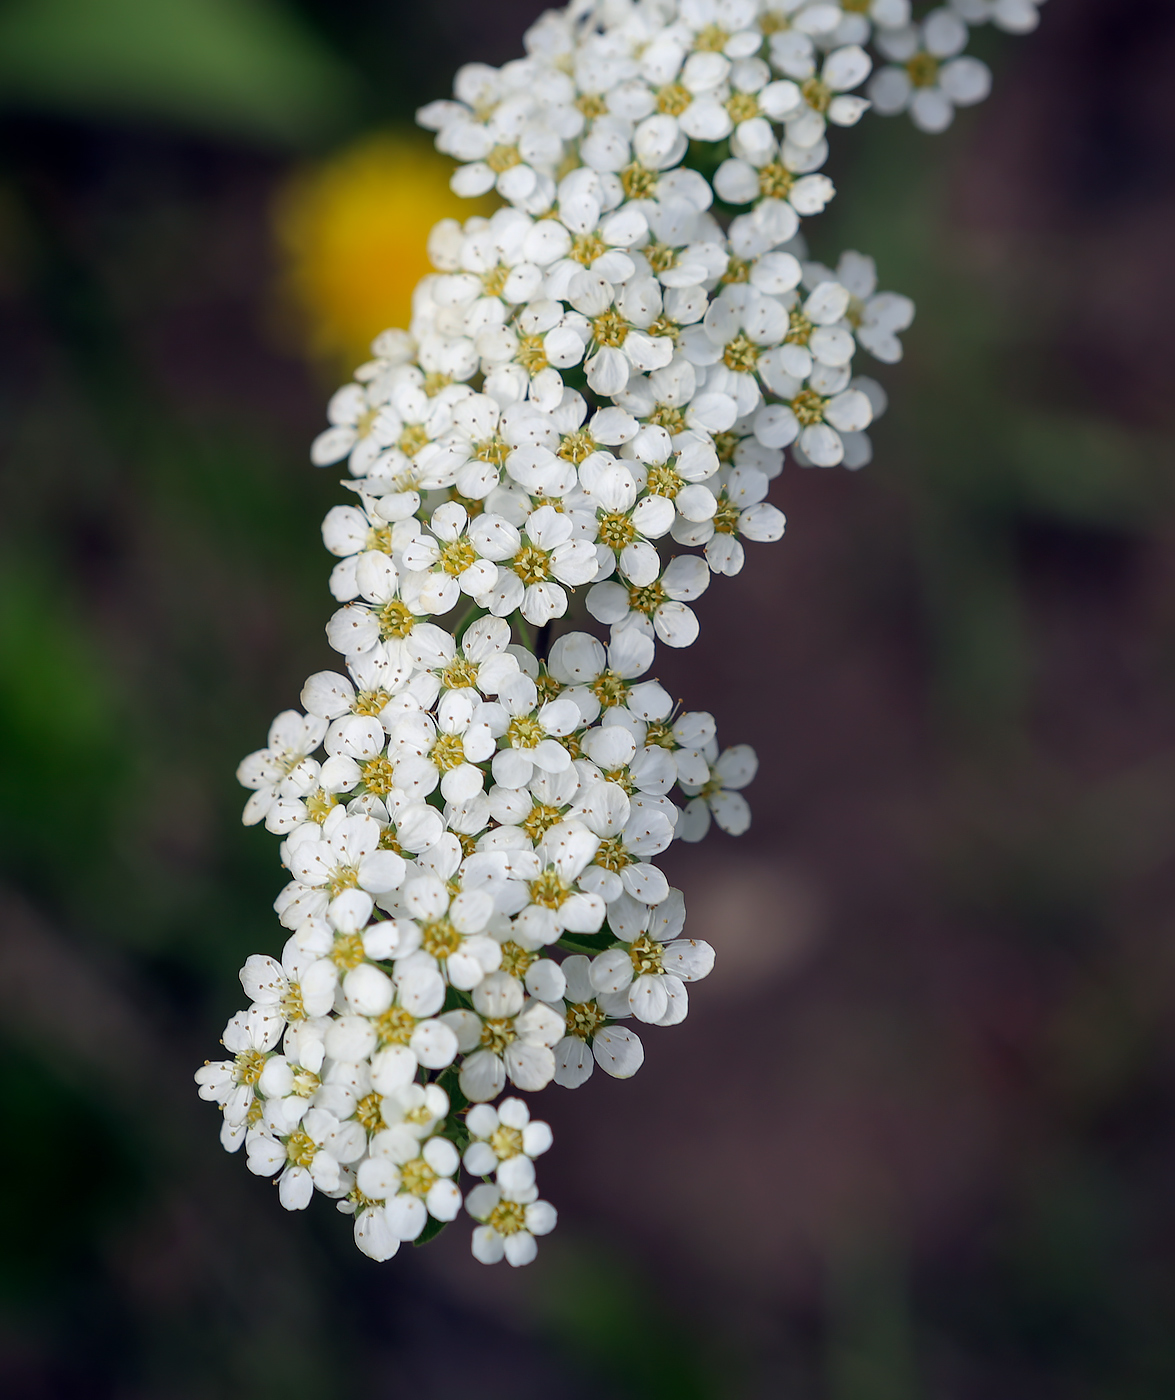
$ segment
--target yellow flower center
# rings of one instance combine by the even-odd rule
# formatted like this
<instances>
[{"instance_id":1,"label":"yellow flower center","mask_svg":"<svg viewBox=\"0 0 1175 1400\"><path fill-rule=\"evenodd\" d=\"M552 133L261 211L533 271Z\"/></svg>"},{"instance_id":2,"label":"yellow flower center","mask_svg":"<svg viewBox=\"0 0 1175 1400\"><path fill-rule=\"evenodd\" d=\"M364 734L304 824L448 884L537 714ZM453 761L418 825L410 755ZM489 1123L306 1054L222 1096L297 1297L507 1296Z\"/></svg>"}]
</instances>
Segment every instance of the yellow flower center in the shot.
<instances>
[{"instance_id":1,"label":"yellow flower center","mask_svg":"<svg viewBox=\"0 0 1175 1400\"><path fill-rule=\"evenodd\" d=\"M253 1085L258 1082L265 1067L266 1057L264 1053L256 1050L250 1050L235 1056L233 1078L237 1084L246 1085Z\"/></svg>"},{"instance_id":2,"label":"yellow flower center","mask_svg":"<svg viewBox=\"0 0 1175 1400\"><path fill-rule=\"evenodd\" d=\"M445 543L440 549L440 563L442 570L451 576L458 576L476 562L478 556L472 543L465 537L461 537L456 540Z\"/></svg>"},{"instance_id":3,"label":"yellow flower center","mask_svg":"<svg viewBox=\"0 0 1175 1400\"><path fill-rule=\"evenodd\" d=\"M741 331L724 349L723 360L727 367L733 371L743 373L753 373L761 350Z\"/></svg>"},{"instance_id":4,"label":"yellow flower center","mask_svg":"<svg viewBox=\"0 0 1175 1400\"><path fill-rule=\"evenodd\" d=\"M919 52L909 59L904 66L912 85L917 88L925 88L933 86L937 80L941 62L934 56L925 52Z\"/></svg>"},{"instance_id":5,"label":"yellow flower center","mask_svg":"<svg viewBox=\"0 0 1175 1400\"><path fill-rule=\"evenodd\" d=\"M327 883L326 887L333 899L348 889L358 888L358 877L357 870L353 867L337 868L335 873Z\"/></svg>"},{"instance_id":6,"label":"yellow flower center","mask_svg":"<svg viewBox=\"0 0 1175 1400\"><path fill-rule=\"evenodd\" d=\"M577 234L573 239L571 248L568 256L587 268L598 258L606 252L607 246L597 234Z\"/></svg>"},{"instance_id":7,"label":"yellow flower center","mask_svg":"<svg viewBox=\"0 0 1175 1400\"><path fill-rule=\"evenodd\" d=\"M675 266L677 262L678 255L676 250L667 244L659 243L651 243L642 250L652 270L657 273L661 273Z\"/></svg>"},{"instance_id":8,"label":"yellow flower center","mask_svg":"<svg viewBox=\"0 0 1175 1400\"><path fill-rule=\"evenodd\" d=\"M365 544L365 549L378 551L390 554L392 550L392 532L390 527L386 526L381 527L373 526L369 529Z\"/></svg>"},{"instance_id":9,"label":"yellow flower center","mask_svg":"<svg viewBox=\"0 0 1175 1400\"><path fill-rule=\"evenodd\" d=\"M730 38L729 33L721 28L716 24L710 24L701 29L696 36L694 46L696 50L706 52L722 52Z\"/></svg>"},{"instance_id":10,"label":"yellow flower center","mask_svg":"<svg viewBox=\"0 0 1175 1400\"><path fill-rule=\"evenodd\" d=\"M535 880L530 883L529 890L532 902L543 907L555 909L561 906L570 896L570 889L554 867L550 867Z\"/></svg>"},{"instance_id":11,"label":"yellow flower center","mask_svg":"<svg viewBox=\"0 0 1175 1400\"><path fill-rule=\"evenodd\" d=\"M489 1215L486 1222L500 1235L507 1236L525 1230L526 1220L526 1206L518 1202L502 1200Z\"/></svg>"},{"instance_id":12,"label":"yellow flower center","mask_svg":"<svg viewBox=\"0 0 1175 1400\"><path fill-rule=\"evenodd\" d=\"M297 1130L285 1141L287 1157L291 1164L307 1169L312 1163L318 1149L316 1144L304 1130Z\"/></svg>"},{"instance_id":13,"label":"yellow flower center","mask_svg":"<svg viewBox=\"0 0 1175 1400\"><path fill-rule=\"evenodd\" d=\"M767 198L786 198L795 184L795 177L780 162L771 162L761 168L759 172L760 196Z\"/></svg>"},{"instance_id":14,"label":"yellow flower center","mask_svg":"<svg viewBox=\"0 0 1175 1400\"><path fill-rule=\"evenodd\" d=\"M623 703L627 695L629 683L611 670L605 670L590 684L590 688L604 708L611 708Z\"/></svg>"},{"instance_id":15,"label":"yellow flower center","mask_svg":"<svg viewBox=\"0 0 1175 1400\"><path fill-rule=\"evenodd\" d=\"M544 804L536 800L530 812L521 824L523 828L532 841L536 841L548 830L559 822L562 814L558 808L548 804Z\"/></svg>"},{"instance_id":16,"label":"yellow flower center","mask_svg":"<svg viewBox=\"0 0 1175 1400\"><path fill-rule=\"evenodd\" d=\"M831 88L819 78L811 77L801 85L801 93L808 105L816 111L821 113L826 112L834 95Z\"/></svg>"},{"instance_id":17,"label":"yellow flower center","mask_svg":"<svg viewBox=\"0 0 1175 1400\"><path fill-rule=\"evenodd\" d=\"M287 1021L299 1021L305 1019L306 1015L301 987L297 982L290 982L285 993L280 999L279 1005L283 1015Z\"/></svg>"},{"instance_id":18,"label":"yellow flower center","mask_svg":"<svg viewBox=\"0 0 1175 1400\"><path fill-rule=\"evenodd\" d=\"M309 819L319 824L324 822L332 809L337 805L337 799L334 794L327 792L320 787L305 799L306 812Z\"/></svg>"},{"instance_id":19,"label":"yellow flower center","mask_svg":"<svg viewBox=\"0 0 1175 1400\"><path fill-rule=\"evenodd\" d=\"M753 118L759 115L759 107L756 99L752 94L744 93L735 93L726 101L725 106L731 118L736 124Z\"/></svg>"},{"instance_id":20,"label":"yellow flower center","mask_svg":"<svg viewBox=\"0 0 1175 1400\"><path fill-rule=\"evenodd\" d=\"M737 534L740 508L723 494L719 498L718 507L713 518L715 533L732 534Z\"/></svg>"},{"instance_id":21,"label":"yellow flower center","mask_svg":"<svg viewBox=\"0 0 1175 1400\"><path fill-rule=\"evenodd\" d=\"M629 953L635 976L662 972L663 945L646 935L642 935L630 944Z\"/></svg>"},{"instance_id":22,"label":"yellow flower center","mask_svg":"<svg viewBox=\"0 0 1175 1400\"><path fill-rule=\"evenodd\" d=\"M581 464L592 453L596 450L598 445L586 428L580 428L563 436L556 454L560 457L577 465Z\"/></svg>"},{"instance_id":23,"label":"yellow flower center","mask_svg":"<svg viewBox=\"0 0 1175 1400\"><path fill-rule=\"evenodd\" d=\"M654 722L646 725L645 746L656 746L671 750L676 750L679 746L673 732L671 723Z\"/></svg>"},{"instance_id":24,"label":"yellow flower center","mask_svg":"<svg viewBox=\"0 0 1175 1400\"><path fill-rule=\"evenodd\" d=\"M645 199L652 196L660 178L658 171L648 169L637 163L633 163L623 169L620 174L622 186L628 199Z\"/></svg>"},{"instance_id":25,"label":"yellow flower center","mask_svg":"<svg viewBox=\"0 0 1175 1400\"><path fill-rule=\"evenodd\" d=\"M361 1099L357 1105L355 1115L360 1123L369 1134L373 1134L382 1130L386 1125L382 1117L380 1096L373 1092Z\"/></svg>"},{"instance_id":26,"label":"yellow flower center","mask_svg":"<svg viewBox=\"0 0 1175 1400\"><path fill-rule=\"evenodd\" d=\"M580 95L575 101L575 105L589 122L607 113L608 109L606 99L598 94L585 94Z\"/></svg>"},{"instance_id":27,"label":"yellow flower center","mask_svg":"<svg viewBox=\"0 0 1175 1400\"><path fill-rule=\"evenodd\" d=\"M430 371L425 374L423 386L425 392L428 397L433 397L453 382L451 376L438 371Z\"/></svg>"},{"instance_id":28,"label":"yellow flower center","mask_svg":"<svg viewBox=\"0 0 1175 1400\"><path fill-rule=\"evenodd\" d=\"M647 334L652 338L668 337L676 344L681 334L681 327L666 315L661 315L648 328Z\"/></svg>"},{"instance_id":29,"label":"yellow flower center","mask_svg":"<svg viewBox=\"0 0 1175 1400\"><path fill-rule=\"evenodd\" d=\"M437 739L430 753L431 760L442 773L450 771L466 762L462 740L459 735L442 734Z\"/></svg>"},{"instance_id":30,"label":"yellow flower center","mask_svg":"<svg viewBox=\"0 0 1175 1400\"><path fill-rule=\"evenodd\" d=\"M440 678L443 685L449 689L458 689L475 687L478 673L478 665L466 659L458 658L451 662L441 673Z\"/></svg>"},{"instance_id":31,"label":"yellow flower center","mask_svg":"<svg viewBox=\"0 0 1175 1400\"><path fill-rule=\"evenodd\" d=\"M494 465L500 466L504 463L511 450L510 446L496 433L490 437L473 444L473 454L475 459Z\"/></svg>"},{"instance_id":32,"label":"yellow flower center","mask_svg":"<svg viewBox=\"0 0 1175 1400\"><path fill-rule=\"evenodd\" d=\"M649 418L650 423L663 427L671 436L682 432L685 428L686 424L684 415L680 409L675 406L667 404L657 404ZM653 468L649 475L651 481L653 472L667 468Z\"/></svg>"},{"instance_id":33,"label":"yellow flower center","mask_svg":"<svg viewBox=\"0 0 1175 1400\"><path fill-rule=\"evenodd\" d=\"M749 261L732 255L728 260L727 268L720 280L721 283L729 285L746 283L750 276L751 265Z\"/></svg>"},{"instance_id":34,"label":"yellow flower center","mask_svg":"<svg viewBox=\"0 0 1175 1400\"><path fill-rule=\"evenodd\" d=\"M523 547L511 562L511 567L527 586L542 582L550 577L550 553L532 544Z\"/></svg>"},{"instance_id":35,"label":"yellow flower center","mask_svg":"<svg viewBox=\"0 0 1175 1400\"><path fill-rule=\"evenodd\" d=\"M398 440L397 446L408 458L414 458L419 452L430 440L426 428L421 424L410 424L402 432Z\"/></svg>"},{"instance_id":36,"label":"yellow flower center","mask_svg":"<svg viewBox=\"0 0 1175 1400\"><path fill-rule=\"evenodd\" d=\"M483 1048L499 1055L517 1038L513 1026L513 1018L488 1018L484 1021L479 1043Z\"/></svg>"},{"instance_id":37,"label":"yellow flower center","mask_svg":"<svg viewBox=\"0 0 1175 1400\"><path fill-rule=\"evenodd\" d=\"M337 934L329 956L340 970L349 970L358 966L365 961L366 956L361 935L356 932L346 934Z\"/></svg>"},{"instance_id":38,"label":"yellow flower center","mask_svg":"<svg viewBox=\"0 0 1175 1400\"><path fill-rule=\"evenodd\" d=\"M666 596L662 582L658 580L651 584L641 587L630 585L628 589L630 607L635 611L651 617L666 600Z\"/></svg>"},{"instance_id":39,"label":"yellow flower center","mask_svg":"<svg viewBox=\"0 0 1175 1400\"><path fill-rule=\"evenodd\" d=\"M489 1144L501 1161L520 1155L523 1151L523 1135L521 1130L505 1125L501 1125L490 1135Z\"/></svg>"},{"instance_id":40,"label":"yellow flower center","mask_svg":"<svg viewBox=\"0 0 1175 1400\"><path fill-rule=\"evenodd\" d=\"M384 640L406 637L416 624L416 617L402 600L394 598L388 601L378 612L381 636Z\"/></svg>"},{"instance_id":41,"label":"yellow flower center","mask_svg":"<svg viewBox=\"0 0 1175 1400\"><path fill-rule=\"evenodd\" d=\"M622 839L618 837L611 837L601 841L595 857L595 864L614 873L618 873L633 862L632 856L625 850Z\"/></svg>"},{"instance_id":42,"label":"yellow flower center","mask_svg":"<svg viewBox=\"0 0 1175 1400\"><path fill-rule=\"evenodd\" d=\"M415 1030L417 1022L416 1017L404 1007L392 1006L376 1017L372 1019L372 1026L376 1033L381 1047L407 1044Z\"/></svg>"},{"instance_id":43,"label":"yellow flower center","mask_svg":"<svg viewBox=\"0 0 1175 1400\"><path fill-rule=\"evenodd\" d=\"M516 355L518 362L533 377L550 366L546 355L542 337L537 335L529 335L520 338Z\"/></svg>"},{"instance_id":44,"label":"yellow flower center","mask_svg":"<svg viewBox=\"0 0 1175 1400\"><path fill-rule=\"evenodd\" d=\"M826 400L813 390L809 389L800 392L796 397L791 400L790 406L798 421L804 426L809 426L822 422Z\"/></svg>"},{"instance_id":45,"label":"yellow flower center","mask_svg":"<svg viewBox=\"0 0 1175 1400\"><path fill-rule=\"evenodd\" d=\"M503 292L511 270L501 263L480 276L484 290L488 295L498 297Z\"/></svg>"},{"instance_id":46,"label":"yellow flower center","mask_svg":"<svg viewBox=\"0 0 1175 1400\"><path fill-rule=\"evenodd\" d=\"M676 117L685 112L692 102L693 96L689 90L679 83L670 83L660 88L657 94L656 103L658 109L661 113Z\"/></svg>"},{"instance_id":47,"label":"yellow flower center","mask_svg":"<svg viewBox=\"0 0 1175 1400\"><path fill-rule=\"evenodd\" d=\"M521 980L531 966L538 958L538 954L525 949L515 942L508 941L502 944L501 963L501 970Z\"/></svg>"},{"instance_id":48,"label":"yellow flower center","mask_svg":"<svg viewBox=\"0 0 1175 1400\"><path fill-rule=\"evenodd\" d=\"M367 761L360 765L362 780L367 791L377 796L384 797L394 788L394 765L388 758L380 756Z\"/></svg>"},{"instance_id":49,"label":"yellow flower center","mask_svg":"<svg viewBox=\"0 0 1175 1400\"><path fill-rule=\"evenodd\" d=\"M737 433L729 431L714 434L713 441L716 453L720 461L727 463L732 462L736 450L741 439Z\"/></svg>"},{"instance_id":50,"label":"yellow flower center","mask_svg":"<svg viewBox=\"0 0 1175 1400\"><path fill-rule=\"evenodd\" d=\"M446 917L442 919L421 924L421 946L432 956L439 960L443 960L456 952L462 941L462 936Z\"/></svg>"},{"instance_id":51,"label":"yellow flower center","mask_svg":"<svg viewBox=\"0 0 1175 1400\"><path fill-rule=\"evenodd\" d=\"M651 469L648 474L648 489L651 494L674 499L685 484L673 466L664 464Z\"/></svg>"},{"instance_id":52,"label":"yellow flower center","mask_svg":"<svg viewBox=\"0 0 1175 1400\"><path fill-rule=\"evenodd\" d=\"M789 328L784 339L788 343L805 346L808 344L813 328L813 323L798 307L789 312Z\"/></svg>"},{"instance_id":53,"label":"yellow flower center","mask_svg":"<svg viewBox=\"0 0 1175 1400\"><path fill-rule=\"evenodd\" d=\"M421 1156L408 1162L401 1168L400 1179L400 1191L420 1197L425 1197L438 1179L437 1174Z\"/></svg>"},{"instance_id":54,"label":"yellow flower center","mask_svg":"<svg viewBox=\"0 0 1175 1400\"><path fill-rule=\"evenodd\" d=\"M630 516L622 512L607 512L598 518L598 533L600 541L618 553L635 539L636 531Z\"/></svg>"},{"instance_id":55,"label":"yellow flower center","mask_svg":"<svg viewBox=\"0 0 1175 1400\"><path fill-rule=\"evenodd\" d=\"M486 162L494 173L499 174L521 163L522 159L517 146L499 144L494 147L486 158Z\"/></svg>"},{"instance_id":56,"label":"yellow flower center","mask_svg":"<svg viewBox=\"0 0 1175 1400\"><path fill-rule=\"evenodd\" d=\"M598 345L617 348L623 345L629 332L628 322L612 307L592 319L593 337Z\"/></svg>"},{"instance_id":57,"label":"yellow flower center","mask_svg":"<svg viewBox=\"0 0 1175 1400\"><path fill-rule=\"evenodd\" d=\"M533 749L547 737L544 729L537 719L531 716L524 716L513 719L507 729L506 736L509 746L518 749Z\"/></svg>"},{"instance_id":58,"label":"yellow flower center","mask_svg":"<svg viewBox=\"0 0 1175 1400\"><path fill-rule=\"evenodd\" d=\"M369 717L378 717L391 698L390 694L381 688L359 692L352 707L352 712L357 715Z\"/></svg>"},{"instance_id":59,"label":"yellow flower center","mask_svg":"<svg viewBox=\"0 0 1175 1400\"><path fill-rule=\"evenodd\" d=\"M594 1000L588 1002L569 1005L566 1012L565 1024L567 1034L585 1040L589 1040L608 1018Z\"/></svg>"}]
</instances>

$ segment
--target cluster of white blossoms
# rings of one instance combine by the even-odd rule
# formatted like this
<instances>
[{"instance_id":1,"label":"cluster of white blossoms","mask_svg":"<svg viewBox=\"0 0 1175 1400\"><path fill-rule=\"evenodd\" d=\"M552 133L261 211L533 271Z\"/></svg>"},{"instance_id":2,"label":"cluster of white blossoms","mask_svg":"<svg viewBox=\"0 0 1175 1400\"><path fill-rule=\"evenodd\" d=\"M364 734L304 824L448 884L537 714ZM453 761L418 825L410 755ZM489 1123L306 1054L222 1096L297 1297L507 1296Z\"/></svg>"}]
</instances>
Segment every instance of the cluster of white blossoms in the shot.
<instances>
[{"instance_id":1,"label":"cluster of white blossoms","mask_svg":"<svg viewBox=\"0 0 1175 1400\"><path fill-rule=\"evenodd\" d=\"M325 628L338 668L314 674L237 776L251 792L243 818L277 833L288 881L274 905L288 936L280 957L250 956L239 976L248 1002L224 1030L226 1057L197 1071L201 1095L222 1107L224 1146L277 1183L283 1207L302 1210L318 1190L352 1216L358 1248L380 1260L467 1212L478 1260L528 1263L556 1213L539 1195L535 1163L553 1139L515 1092L582 1085L595 1070L627 1079L643 1064L643 1028L674 1026L688 1014L688 986L711 972L712 947L684 936L685 902L656 863L674 840L700 841L713 821L732 835L747 830L756 756L745 744L720 751L711 714L684 710L650 674L658 643L682 649L699 636L694 604L716 575L741 571L746 543L779 540L785 517L765 498L784 465L860 467L870 460L869 424L886 406L881 385L853 369L859 351L893 364L915 309L906 297L878 290L873 260L850 250L831 268L810 258L799 226L835 195L823 167L830 127L854 125L872 105L937 130L988 89L987 68L963 54L971 23L1031 28L1032 0L957 0L915 20L906 0L599 0L544 15L526 36L527 57L498 69L472 64L458 72L454 96L419 113L457 165L455 191L503 199L496 214L436 225L410 328L384 332L352 382L334 395L311 457L319 467L346 462L350 495L323 523L337 609Z\"/></svg>"}]
</instances>

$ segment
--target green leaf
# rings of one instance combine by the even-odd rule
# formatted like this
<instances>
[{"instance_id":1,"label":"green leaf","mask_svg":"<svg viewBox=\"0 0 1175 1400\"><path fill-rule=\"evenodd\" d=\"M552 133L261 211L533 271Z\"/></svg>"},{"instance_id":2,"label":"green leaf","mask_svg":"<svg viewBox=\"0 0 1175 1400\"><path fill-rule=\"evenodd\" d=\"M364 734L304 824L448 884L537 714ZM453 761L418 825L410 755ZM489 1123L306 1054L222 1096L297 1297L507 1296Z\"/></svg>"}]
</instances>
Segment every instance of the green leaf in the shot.
<instances>
[{"instance_id":1,"label":"green leaf","mask_svg":"<svg viewBox=\"0 0 1175 1400\"><path fill-rule=\"evenodd\" d=\"M414 1242L415 1247L424 1245L441 1233L448 1223L429 1216L424 1228Z\"/></svg>"},{"instance_id":2,"label":"green leaf","mask_svg":"<svg viewBox=\"0 0 1175 1400\"><path fill-rule=\"evenodd\" d=\"M0 105L82 114L155 119L200 131L296 146L340 129L353 105L357 81L278 0L10 0L0 8Z\"/></svg>"}]
</instances>

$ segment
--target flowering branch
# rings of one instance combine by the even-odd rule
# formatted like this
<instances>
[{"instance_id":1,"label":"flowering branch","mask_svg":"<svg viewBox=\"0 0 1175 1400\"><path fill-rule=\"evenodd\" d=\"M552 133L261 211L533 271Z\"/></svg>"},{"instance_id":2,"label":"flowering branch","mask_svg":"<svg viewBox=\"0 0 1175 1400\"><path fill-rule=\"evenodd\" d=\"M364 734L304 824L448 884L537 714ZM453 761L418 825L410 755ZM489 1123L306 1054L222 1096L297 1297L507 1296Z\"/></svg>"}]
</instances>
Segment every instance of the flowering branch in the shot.
<instances>
[{"instance_id":1,"label":"flowering branch","mask_svg":"<svg viewBox=\"0 0 1175 1400\"><path fill-rule=\"evenodd\" d=\"M538 1197L534 1161L551 1146L551 1131L505 1090L582 1085L595 1070L627 1079L645 1058L635 1028L678 1024L715 957L709 944L684 937L685 904L654 861L675 840L700 841L713 821L737 836L751 823L744 796L758 763L746 744L720 752L710 714L680 711L650 672L657 646L689 647L700 629L691 605L717 576L741 571L747 542L779 540L786 521L765 497L784 464L861 467L872 457L866 429L886 404L880 384L852 371L858 349L893 364L915 310L907 297L877 290L873 260L847 251L832 270L809 258L800 227L836 194L824 173L829 129L905 109L922 130L938 131L990 89L990 71L963 51L975 22L1026 32L1036 24L1036 0L955 0L914 23L906 0L577 0L542 17L526 36L527 57L498 69L469 64L457 74L454 100L429 104L418 117L457 162L453 190L505 201L493 217L441 221L428 239L434 272L418 286L410 330L385 331L353 382L335 393L311 457L319 467L347 461L352 498L323 521L337 609L326 632L345 669L315 674L237 774L251 793L243 818L279 834L289 881L274 905L289 936L280 960L254 955L240 973L249 1004L225 1028L227 1058L198 1070L200 1094L223 1108L222 1143L277 1183L286 1209L304 1209L317 1188L353 1216L357 1246L379 1260L468 1211L478 1260L528 1263L556 1211ZM535 649L579 593L608 640L573 630ZM459 1169L481 1181L462 1197Z\"/></svg>"}]
</instances>

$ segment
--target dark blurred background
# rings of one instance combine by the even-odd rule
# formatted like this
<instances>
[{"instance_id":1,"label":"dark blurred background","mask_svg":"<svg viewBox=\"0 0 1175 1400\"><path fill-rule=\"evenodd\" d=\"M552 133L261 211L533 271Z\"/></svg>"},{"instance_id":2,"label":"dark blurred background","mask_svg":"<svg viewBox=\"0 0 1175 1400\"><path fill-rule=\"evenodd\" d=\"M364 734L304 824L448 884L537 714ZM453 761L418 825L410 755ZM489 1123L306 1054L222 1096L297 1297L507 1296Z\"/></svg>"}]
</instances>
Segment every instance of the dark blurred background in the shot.
<instances>
[{"instance_id":1,"label":"dark blurred background","mask_svg":"<svg viewBox=\"0 0 1175 1400\"><path fill-rule=\"evenodd\" d=\"M977 36L996 73L995 95L938 139L879 118L837 138L831 170L843 194L810 229L818 257L859 246L919 308L902 366L875 370L893 397L864 472L786 470L773 489L790 531L701 600L702 643L658 662L668 685L762 755L751 833L670 855L696 934L718 945L718 965L680 1028L652 1034L640 1076L539 1098L557 1134L543 1182L562 1219L529 1271L486 1270L469 1259L465 1225L380 1267L358 1255L328 1202L293 1217L217 1143L217 1116L190 1081L240 997L234 973L247 953L281 947L270 903L282 880L272 836L241 827L233 769L312 671L331 663L320 517L343 493L306 459L327 395L417 276L426 224L446 211L442 176L404 132L416 104L445 93L457 63L511 58L542 0L428 6L366 0L6 0L0 3L0 851L0 1104L0 1392L14 1400L336 1396L651 1397L656 1400L1155 1400L1175 1394L1175 363L1174 12L1167 0L1053 0L1033 37Z\"/></svg>"}]
</instances>

